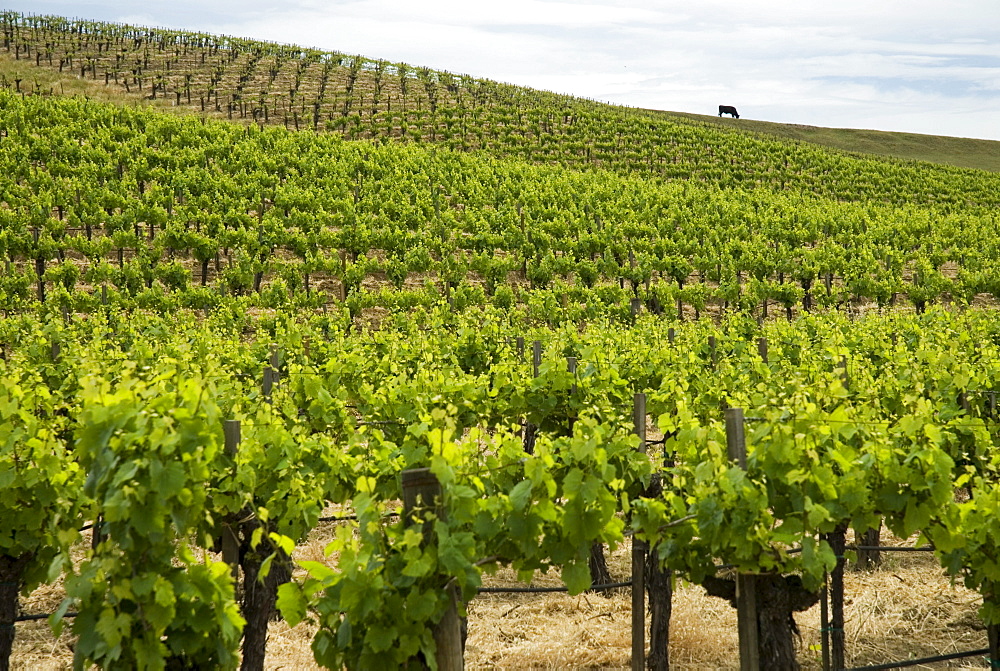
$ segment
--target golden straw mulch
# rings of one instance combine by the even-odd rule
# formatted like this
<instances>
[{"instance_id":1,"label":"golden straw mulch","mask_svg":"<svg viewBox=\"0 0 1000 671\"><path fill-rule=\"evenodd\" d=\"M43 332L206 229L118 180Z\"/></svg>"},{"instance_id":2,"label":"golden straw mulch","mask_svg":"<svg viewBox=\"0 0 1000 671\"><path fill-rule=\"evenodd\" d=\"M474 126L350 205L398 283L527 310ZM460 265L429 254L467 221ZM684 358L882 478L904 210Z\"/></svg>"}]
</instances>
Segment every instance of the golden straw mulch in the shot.
<instances>
[{"instance_id":1,"label":"golden straw mulch","mask_svg":"<svg viewBox=\"0 0 1000 671\"><path fill-rule=\"evenodd\" d=\"M560 669L629 669L631 604L628 589L608 594L483 594L470 603L466 665L469 670ZM982 599L975 593L951 583L928 553L884 554L883 567L877 571L845 574L848 666L857 666L987 647L985 630L976 614ZM671 668L680 671L708 669L738 669L735 611L723 600L707 596L700 587L679 582L674 595L671 625ZM72 664L72 639L66 632L56 640L45 622L18 624L13 670L42 671L69 669ZM305 623L291 629L281 621L271 625L268 649L268 668L292 671L317 669L310 648L314 628ZM819 607L795 616L801 633L798 657L804 669L821 669ZM63 598L60 585L37 589L22 605L25 613L51 612ZM323 548L332 534L333 525L324 523L296 553L298 559L324 560ZM629 548L627 543L608 556L609 566L615 581L629 578ZM519 586L512 571L502 569L484 580L488 586ZM920 668L952 669L984 667L980 657ZM534 586L559 586L558 574L537 575Z\"/></svg>"}]
</instances>

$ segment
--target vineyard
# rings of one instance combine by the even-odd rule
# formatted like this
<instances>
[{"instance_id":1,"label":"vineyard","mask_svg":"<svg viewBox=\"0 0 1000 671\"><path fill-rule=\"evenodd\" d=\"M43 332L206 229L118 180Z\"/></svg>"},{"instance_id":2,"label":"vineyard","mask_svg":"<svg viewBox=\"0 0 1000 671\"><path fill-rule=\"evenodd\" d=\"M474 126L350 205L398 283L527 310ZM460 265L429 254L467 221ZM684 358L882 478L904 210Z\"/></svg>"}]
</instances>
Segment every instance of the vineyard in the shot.
<instances>
[{"instance_id":1,"label":"vineyard","mask_svg":"<svg viewBox=\"0 0 1000 671\"><path fill-rule=\"evenodd\" d=\"M270 620L311 623L314 660L325 668L461 668L460 620L490 574L508 570L524 581L554 572L571 595L610 586L633 590L634 667L667 668L671 586L682 579L738 606L743 668L797 668L793 615L823 599L825 668L846 669L843 611L844 564L877 561L865 545L846 546L849 530L876 548L882 528L927 547L950 577L980 594L992 665L1000 664L998 417L1000 259L999 174L839 152L749 132L380 60L249 40L4 12L0 17L6 56L163 102L186 114L65 96L22 80L0 82L0 372L0 668L8 668L23 595L60 580L66 597L49 622L72 633L75 666L142 669L263 668ZM323 560L298 560L296 551L321 522L335 527ZM632 578L616 584L606 568L606 548L632 546ZM647 647L643 591L651 607Z\"/></svg>"},{"instance_id":2,"label":"vineyard","mask_svg":"<svg viewBox=\"0 0 1000 671\"><path fill-rule=\"evenodd\" d=\"M990 390L1000 338L993 318L976 314L875 317L853 322L833 315L765 326L736 317L714 326L704 321L668 332L658 318L643 318L633 327L605 323L543 331L536 360L521 354L506 319L486 311L469 321L445 311L357 337L343 334L348 317L258 319L217 313L207 320L121 314L116 310L63 324L28 318L7 321L4 339L20 344L6 353L4 415L8 465L4 518L13 553L31 557L20 575L29 588L62 566L84 520L98 520L95 549L66 579L79 659L97 663L232 664L242 622L227 569L195 549L219 550L225 533L233 533L246 577L290 555L330 502L348 509L333 545L337 570L311 562L304 583L286 583L276 601L293 625L310 608L317 618L316 659L325 666L369 666L373 655L395 654L399 664L432 646L428 627L447 605L443 584L455 584L464 600L475 595L483 572L507 565L523 573L557 567L572 593L590 586L593 543L620 543L631 529L651 544L665 567L694 582L709 583L719 560L744 573L797 574L810 592L838 567L831 540L849 527L877 527L880 519L901 538L922 530L948 570L985 595L984 617L994 618L996 393ZM442 484L448 517L437 519L429 542L397 518L401 474L427 465ZM731 466L727 453L723 407L741 407L748 419L746 471ZM647 392L647 413L666 439L644 453L633 429L632 396ZM260 615L246 587L242 618ZM38 518L16 513L33 500ZM972 494L964 502L953 497L956 486ZM756 336L770 343L764 357Z\"/></svg>"},{"instance_id":3,"label":"vineyard","mask_svg":"<svg viewBox=\"0 0 1000 671\"><path fill-rule=\"evenodd\" d=\"M583 172L442 150L433 146L347 142L335 136L205 122L72 99L25 98L2 92L2 249L8 261L1 289L8 308L40 302L56 311L85 312L105 303L158 310L213 307L229 297L263 308L347 306L355 318L372 308L395 310L447 300L454 306L520 306L529 318L551 322L607 316L627 317L638 309L680 318L711 306L768 316L768 305L792 314L827 307L914 305L919 312L935 301L966 305L998 295L996 209L985 203L952 212L933 207L844 202L768 189L726 189L690 181L659 182L609 171Z\"/></svg>"}]
</instances>

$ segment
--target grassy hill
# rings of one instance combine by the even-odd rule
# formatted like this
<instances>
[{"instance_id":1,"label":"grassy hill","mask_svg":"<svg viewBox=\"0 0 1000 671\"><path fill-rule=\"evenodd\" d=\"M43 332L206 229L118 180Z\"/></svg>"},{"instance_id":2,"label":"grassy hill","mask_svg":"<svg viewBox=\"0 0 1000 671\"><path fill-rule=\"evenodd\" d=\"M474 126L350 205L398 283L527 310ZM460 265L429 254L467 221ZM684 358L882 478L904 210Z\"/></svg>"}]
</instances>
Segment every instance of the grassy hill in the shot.
<instances>
[{"instance_id":1,"label":"grassy hill","mask_svg":"<svg viewBox=\"0 0 1000 671\"><path fill-rule=\"evenodd\" d=\"M353 315L372 307L402 309L447 298L455 305L526 305L543 319L562 310L569 319L628 314L639 305L658 313L716 306L767 313L768 305L781 304L787 312L870 300L887 307L904 294L919 311L936 300L972 304L980 294L1000 295L994 233L1000 200L1000 173L834 149L792 135L793 126L626 108L403 64L263 42L185 32L2 13L0 59L2 155L0 221L12 272L2 289L27 306L59 290L68 310L95 304L94 286L111 287L131 305L205 306L234 295L261 305L349 303ZM902 146L894 134L881 145Z\"/></svg>"},{"instance_id":2,"label":"grassy hill","mask_svg":"<svg viewBox=\"0 0 1000 671\"><path fill-rule=\"evenodd\" d=\"M807 125L779 123L742 118L738 120L729 118L677 112L666 112L666 116L685 119L703 123L743 129L787 139L812 143L844 151L944 164L960 167L1000 172L1000 142L989 140L886 131L822 127Z\"/></svg>"},{"instance_id":3,"label":"grassy hill","mask_svg":"<svg viewBox=\"0 0 1000 671\"><path fill-rule=\"evenodd\" d=\"M0 82L28 93L85 94L98 99L150 103L163 108L237 121L338 132L348 139L387 138L439 143L462 150L482 150L571 167L599 167L679 179L696 175L705 181L771 184L788 189L788 180L773 165L761 164L761 155L785 154L781 168L790 167L803 188L839 198L868 197L833 177L842 158L812 148L835 148L863 159L890 157L889 171L899 171L892 160L923 161L964 168L1000 171L1000 143L956 138L824 128L619 107L401 63L251 40L48 17L26 17L9 12L0 15L4 38L0 61ZM936 185L920 196L932 196L940 190Z\"/></svg>"}]
</instances>

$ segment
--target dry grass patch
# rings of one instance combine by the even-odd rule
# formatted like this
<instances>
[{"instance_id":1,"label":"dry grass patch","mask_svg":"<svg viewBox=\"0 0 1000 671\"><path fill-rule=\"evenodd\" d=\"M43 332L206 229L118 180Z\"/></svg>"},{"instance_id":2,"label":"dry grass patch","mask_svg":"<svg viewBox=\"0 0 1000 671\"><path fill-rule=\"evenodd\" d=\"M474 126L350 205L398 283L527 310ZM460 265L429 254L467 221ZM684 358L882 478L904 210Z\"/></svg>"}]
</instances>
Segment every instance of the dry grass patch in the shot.
<instances>
[{"instance_id":1,"label":"dry grass patch","mask_svg":"<svg viewBox=\"0 0 1000 671\"><path fill-rule=\"evenodd\" d=\"M929 554L885 554L884 567L878 571L847 573L845 606L848 666L859 666L987 647L985 631L976 614L982 599L976 593L952 584ZM483 595L469 605L470 634L466 657L469 669L629 669L631 604L627 590L607 598L597 595ZM679 583L674 595L671 625L671 669L682 671L709 669L739 669L735 611L723 600L707 596L701 586ZM797 656L804 669L822 669L820 611L818 606L795 616L801 635ZM627 579L627 544L608 559L615 579ZM982 658L970 658L920 668L983 668ZM487 580L487 584L510 584L510 576L503 571ZM558 581L552 577L544 576L535 581L536 586Z\"/></svg>"},{"instance_id":2,"label":"dry grass patch","mask_svg":"<svg viewBox=\"0 0 1000 671\"><path fill-rule=\"evenodd\" d=\"M845 577L847 616L845 626L848 643L848 663L854 666L882 663L886 661L910 659L984 648L988 645L985 628L977 614L982 601L978 593L968 590L960 584L952 585L930 553L897 553L884 555L883 567L878 571L850 574ZM984 668L983 658L970 658L923 668Z\"/></svg>"},{"instance_id":3,"label":"dry grass patch","mask_svg":"<svg viewBox=\"0 0 1000 671\"><path fill-rule=\"evenodd\" d=\"M465 665L471 670L558 669L629 669L631 649L631 598L628 589L599 594L483 594L468 604L469 626ZM982 601L978 594L951 583L929 553L884 554L883 568L870 572L849 572L845 575L847 658L849 667L983 648L987 646L985 630L976 613ZM677 671L712 669L738 669L735 611L723 600L707 596L700 586L679 582L674 595L671 625L671 668ZM72 637L65 633L54 638L45 621L18 624L13 669L52 671L72 668ZM319 669L310 647L316 627L305 622L293 628L282 622L272 622L269 632L267 668L300 671ZM804 669L821 670L819 606L796 616L801 637L797 655ZM336 523L322 523L296 551L296 559L335 563L336 557L325 557L324 548L334 534ZM60 583L40 588L22 602L24 613L48 613L57 608L64 594ZM630 551L627 542L607 556L613 580L627 580L630 572ZM502 587L524 586L510 569L484 576L485 586ZM920 668L952 669L985 667L982 658L970 658ZM535 575L532 586L551 587L562 585L557 572ZM326 515L343 514L332 507Z\"/></svg>"},{"instance_id":4,"label":"dry grass patch","mask_svg":"<svg viewBox=\"0 0 1000 671\"><path fill-rule=\"evenodd\" d=\"M467 668L472 669L514 669L627 668L629 664L631 603L628 594L617 594L607 597L589 594L572 597L565 594L533 594L514 599L499 595L485 595L476 599L469 607L469 638L466 651Z\"/></svg>"}]
</instances>

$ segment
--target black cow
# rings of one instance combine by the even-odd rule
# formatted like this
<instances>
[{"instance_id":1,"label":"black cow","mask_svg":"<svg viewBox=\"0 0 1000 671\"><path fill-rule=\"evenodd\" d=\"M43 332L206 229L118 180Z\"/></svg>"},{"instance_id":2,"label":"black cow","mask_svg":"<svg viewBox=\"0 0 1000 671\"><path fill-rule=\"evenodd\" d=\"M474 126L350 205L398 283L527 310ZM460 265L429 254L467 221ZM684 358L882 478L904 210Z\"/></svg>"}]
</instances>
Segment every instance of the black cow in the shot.
<instances>
[{"instance_id":1,"label":"black cow","mask_svg":"<svg viewBox=\"0 0 1000 671\"><path fill-rule=\"evenodd\" d=\"M723 114L729 114L733 117L738 119L739 115L735 107L726 105L719 105L719 114L720 118Z\"/></svg>"}]
</instances>

